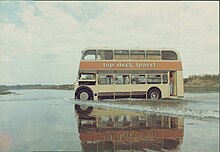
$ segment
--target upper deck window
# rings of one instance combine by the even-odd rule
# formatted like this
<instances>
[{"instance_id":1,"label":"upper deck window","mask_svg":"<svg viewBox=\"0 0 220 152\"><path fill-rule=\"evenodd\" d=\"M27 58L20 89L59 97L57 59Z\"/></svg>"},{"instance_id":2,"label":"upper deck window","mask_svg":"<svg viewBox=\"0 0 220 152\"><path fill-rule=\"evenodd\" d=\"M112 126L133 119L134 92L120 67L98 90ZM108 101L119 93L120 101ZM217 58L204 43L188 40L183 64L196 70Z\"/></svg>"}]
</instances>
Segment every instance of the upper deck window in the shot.
<instances>
[{"instance_id":1,"label":"upper deck window","mask_svg":"<svg viewBox=\"0 0 220 152\"><path fill-rule=\"evenodd\" d=\"M113 51L111 50L98 50L98 54L97 59L100 60L113 60Z\"/></svg>"},{"instance_id":2,"label":"upper deck window","mask_svg":"<svg viewBox=\"0 0 220 152\"><path fill-rule=\"evenodd\" d=\"M162 51L162 60L177 60L177 54L173 51Z\"/></svg>"},{"instance_id":3,"label":"upper deck window","mask_svg":"<svg viewBox=\"0 0 220 152\"><path fill-rule=\"evenodd\" d=\"M86 50L84 53L83 51L82 60L96 60L96 50Z\"/></svg>"},{"instance_id":4,"label":"upper deck window","mask_svg":"<svg viewBox=\"0 0 220 152\"><path fill-rule=\"evenodd\" d=\"M114 59L117 60L128 60L129 58L129 51L127 50L115 50L114 53Z\"/></svg>"},{"instance_id":5,"label":"upper deck window","mask_svg":"<svg viewBox=\"0 0 220 152\"><path fill-rule=\"evenodd\" d=\"M147 50L146 53L146 59L149 60L160 60L161 56L160 58L160 51L156 50Z\"/></svg>"},{"instance_id":6,"label":"upper deck window","mask_svg":"<svg viewBox=\"0 0 220 152\"><path fill-rule=\"evenodd\" d=\"M144 60L145 58L145 51L143 50L131 50L130 52L130 56L131 60Z\"/></svg>"}]
</instances>

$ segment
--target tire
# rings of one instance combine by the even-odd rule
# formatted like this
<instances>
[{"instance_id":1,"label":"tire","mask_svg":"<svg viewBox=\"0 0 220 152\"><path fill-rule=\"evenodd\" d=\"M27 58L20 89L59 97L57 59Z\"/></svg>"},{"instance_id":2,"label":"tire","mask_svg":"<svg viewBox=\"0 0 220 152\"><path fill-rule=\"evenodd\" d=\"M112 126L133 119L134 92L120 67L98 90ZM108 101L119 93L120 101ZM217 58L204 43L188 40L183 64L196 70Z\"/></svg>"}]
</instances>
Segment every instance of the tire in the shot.
<instances>
[{"instance_id":1,"label":"tire","mask_svg":"<svg viewBox=\"0 0 220 152\"><path fill-rule=\"evenodd\" d=\"M148 96L148 98L153 100L157 100L161 98L161 93L159 89L155 88L151 89L148 91L147 98Z\"/></svg>"},{"instance_id":2,"label":"tire","mask_svg":"<svg viewBox=\"0 0 220 152\"><path fill-rule=\"evenodd\" d=\"M86 100L92 100L92 94L89 90L85 89L82 89L78 91L77 96L76 94L77 99L80 99L85 101Z\"/></svg>"}]
</instances>

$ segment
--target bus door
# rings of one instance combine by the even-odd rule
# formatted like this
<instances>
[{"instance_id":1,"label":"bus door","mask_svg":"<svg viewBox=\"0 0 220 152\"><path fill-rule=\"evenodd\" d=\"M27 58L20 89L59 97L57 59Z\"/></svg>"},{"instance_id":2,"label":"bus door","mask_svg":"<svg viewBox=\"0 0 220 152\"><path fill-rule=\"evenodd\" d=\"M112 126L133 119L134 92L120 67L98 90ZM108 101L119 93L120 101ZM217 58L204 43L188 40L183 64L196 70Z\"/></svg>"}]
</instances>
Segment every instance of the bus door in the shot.
<instances>
[{"instance_id":1,"label":"bus door","mask_svg":"<svg viewBox=\"0 0 220 152\"><path fill-rule=\"evenodd\" d=\"M177 81L177 71L170 71L169 78L169 80L170 84L169 82L170 86L170 96L177 96L177 84L178 86Z\"/></svg>"}]
</instances>

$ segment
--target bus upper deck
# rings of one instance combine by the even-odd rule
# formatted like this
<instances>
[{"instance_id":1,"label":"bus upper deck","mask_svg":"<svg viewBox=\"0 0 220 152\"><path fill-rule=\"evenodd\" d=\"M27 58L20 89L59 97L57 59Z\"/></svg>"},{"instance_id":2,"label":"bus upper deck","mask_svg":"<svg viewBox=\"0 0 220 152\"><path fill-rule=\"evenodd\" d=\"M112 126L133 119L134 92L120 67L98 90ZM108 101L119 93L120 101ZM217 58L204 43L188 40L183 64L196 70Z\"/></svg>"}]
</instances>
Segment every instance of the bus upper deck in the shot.
<instances>
[{"instance_id":1,"label":"bus upper deck","mask_svg":"<svg viewBox=\"0 0 220 152\"><path fill-rule=\"evenodd\" d=\"M179 53L174 49L153 49L135 48L119 48L121 49L115 48L88 48L82 51L82 60L177 60L181 61Z\"/></svg>"}]
</instances>

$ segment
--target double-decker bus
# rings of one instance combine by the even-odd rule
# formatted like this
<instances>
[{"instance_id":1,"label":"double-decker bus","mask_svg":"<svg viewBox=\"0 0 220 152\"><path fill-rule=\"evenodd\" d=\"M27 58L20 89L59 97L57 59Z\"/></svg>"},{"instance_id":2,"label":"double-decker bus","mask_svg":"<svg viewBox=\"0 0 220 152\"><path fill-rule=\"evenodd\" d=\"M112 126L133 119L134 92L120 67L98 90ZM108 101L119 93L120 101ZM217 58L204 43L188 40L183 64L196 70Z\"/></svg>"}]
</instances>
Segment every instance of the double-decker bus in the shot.
<instances>
[{"instance_id":1,"label":"double-decker bus","mask_svg":"<svg viewBox=\"0 0 220 152\"><path fill-rule=\"evenodd\" d=\"M88 48L83 50L80 62L77 81L74 83L75 97L76 99L87 100L112 99L125 98L142 98L153 99L176 98L184 97L183 72L181 59L179 54L177 50L171 49L157 49L135 48Z\"/></svg>"}]
</instances>

